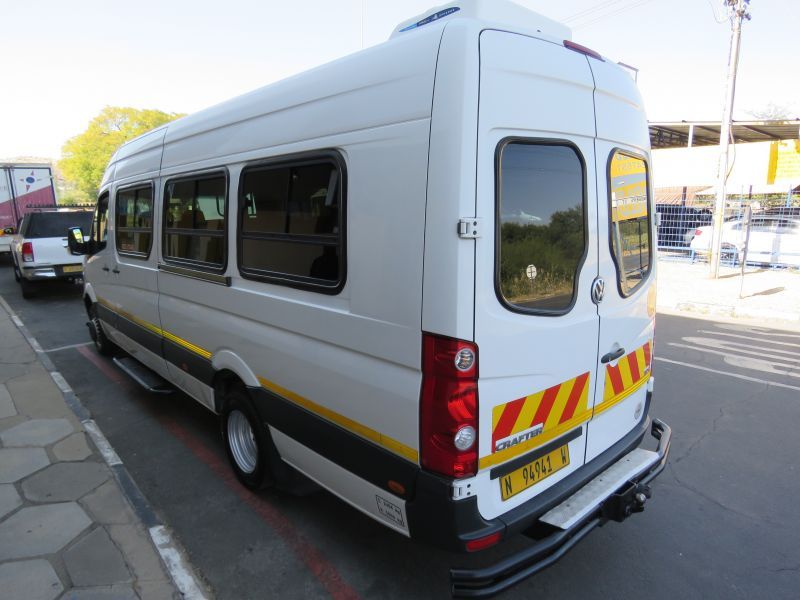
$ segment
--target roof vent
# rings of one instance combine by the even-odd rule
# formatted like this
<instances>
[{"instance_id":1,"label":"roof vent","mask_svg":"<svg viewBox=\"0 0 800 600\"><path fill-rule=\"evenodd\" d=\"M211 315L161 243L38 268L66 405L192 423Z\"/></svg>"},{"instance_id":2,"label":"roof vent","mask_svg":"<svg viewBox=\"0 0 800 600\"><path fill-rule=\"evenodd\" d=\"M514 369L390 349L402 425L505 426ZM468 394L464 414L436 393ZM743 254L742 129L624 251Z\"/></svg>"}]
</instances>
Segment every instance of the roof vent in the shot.
<instances>
[{"instance_id":1,"label":"roof vent","mask_svg":"<svg viewBox=\"0 0 800 600\"><path fill-rule=\"evenodd\" d=\"M555 21L508 0L459 0L450 3L434 7L423 13L400 23L395 29L390 37L394 37L420 29L438 22L458 18L469 18L482 21L491 26L501 26L512 31L539 33L555 37L560 40L571 39L571 29Z\"/></svg>"}]
</instances>

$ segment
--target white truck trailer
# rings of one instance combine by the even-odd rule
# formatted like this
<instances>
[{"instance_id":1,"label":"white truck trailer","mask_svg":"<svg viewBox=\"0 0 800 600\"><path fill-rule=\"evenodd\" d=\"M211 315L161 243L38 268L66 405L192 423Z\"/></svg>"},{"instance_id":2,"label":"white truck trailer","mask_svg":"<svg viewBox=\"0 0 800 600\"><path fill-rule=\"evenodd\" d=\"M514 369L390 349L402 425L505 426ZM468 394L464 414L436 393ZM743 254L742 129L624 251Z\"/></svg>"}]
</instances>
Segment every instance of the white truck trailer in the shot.
<instances>
[{"instance_id":1,"label":"white truck trailer","mask_svg":"<svg viewBox=\"0 0 800 600\"><path fill-rule=\"evenodd\" d=\"M22 217L34 208L56 207L56 197L54 188L52 170L48 164L0 163L0 252L6 253L11 251L11 235L15 232Z\"/></svg>"}]
</instances>

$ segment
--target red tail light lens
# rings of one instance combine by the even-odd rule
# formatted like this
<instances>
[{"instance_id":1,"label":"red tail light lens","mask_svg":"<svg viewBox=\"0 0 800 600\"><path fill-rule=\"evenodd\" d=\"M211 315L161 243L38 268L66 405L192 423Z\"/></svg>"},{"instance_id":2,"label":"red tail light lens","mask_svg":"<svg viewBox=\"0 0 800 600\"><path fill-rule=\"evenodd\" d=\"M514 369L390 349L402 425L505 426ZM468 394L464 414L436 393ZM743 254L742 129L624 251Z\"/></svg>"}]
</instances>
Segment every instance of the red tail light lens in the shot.
<instances>
[{"instance_id":1,"label":"red tail light lens","mask_svg":"<svg viewBox=\"0 0 800 600\"><path fill-rule=\"evenodd\" d=\"M449 477L462 478L474 475L477 471L478 459L478 388L478 348L471 342L423 333L422 367L423 375L420 406L421 461L423 468Z\"/></svg>"},{"instance_id":2,"label":"red tail light lens","mask_svg":"<svg viewBox=\"0 0 800 600\"><path fill-rule=\"evenodd\" d=\"M22 257L24 262L34 262L34 257L33 246L31 242L24 242L22 246Z\"/></svg>"},{"instance_id":3,"label":"red tail light lens","mask_svg":"<svg viewBox=\"0 0 800 600\"><path fill-rule=\"evenodd\" d=\"M703 233L701 229L696 229L695 232L695 236L698 236L702 234Z\"/></svg>"}]
</instances>

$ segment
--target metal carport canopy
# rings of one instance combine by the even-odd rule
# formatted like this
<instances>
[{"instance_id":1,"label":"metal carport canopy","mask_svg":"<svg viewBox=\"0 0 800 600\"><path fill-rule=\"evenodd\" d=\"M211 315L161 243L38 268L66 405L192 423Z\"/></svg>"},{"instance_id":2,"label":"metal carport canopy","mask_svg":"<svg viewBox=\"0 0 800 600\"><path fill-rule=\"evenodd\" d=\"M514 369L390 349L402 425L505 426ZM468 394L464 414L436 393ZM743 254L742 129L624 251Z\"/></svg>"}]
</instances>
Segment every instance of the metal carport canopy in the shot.
<instances>
[{"instance_id":1,"label":"metal carport canopy","mask_svg":"<svg viewBox=\"0 0 800 600\"><path fill-rule=\"evenodd\" d=\"M675 148L680 147L718 145L720 138L721 123L710 121L681 121L679 122L651 122L649 126L651 145L653 149ZM732 121L733 142L741 143L800 139L800 119L793 120L745 121ZM690 145L690 132L692 140Z\"/></svg>"}]
</instances>

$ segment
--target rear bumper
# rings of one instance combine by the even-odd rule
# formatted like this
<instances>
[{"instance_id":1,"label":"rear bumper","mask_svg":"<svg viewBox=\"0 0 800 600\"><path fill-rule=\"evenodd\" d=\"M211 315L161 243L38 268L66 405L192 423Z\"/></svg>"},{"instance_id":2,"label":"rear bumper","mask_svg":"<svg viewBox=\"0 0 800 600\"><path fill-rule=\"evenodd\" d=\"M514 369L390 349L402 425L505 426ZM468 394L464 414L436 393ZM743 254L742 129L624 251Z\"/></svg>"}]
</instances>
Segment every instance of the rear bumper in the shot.
<instances>
[{"instance_id":1,"label":"rear bumper","mask_svg":"<svg viewBox=\"0 0 800 600\"><path fill-rule=\"evenodd\" d=\"M415 493L406 506L411 536L415 539L455 552L466 552L468 542L499 532L504 540L515 534L525 532L536 526L540 517L572 495L593 479L640 445L650 426L650 422L647 416L653 393L648 391L642 421L623 438L594 459L570 475L530 500L492 520L485 520L480 515L476 496L458 500L453 499L453 481L419 469L416 479Z\"/></svg>"},{"instance_id":2,"label":"rear bumper","mask_svg":"<svg viewBox=\"0 0 800 600\"><path fill-rule=\"evenodd\" d=\"M25 278L31 281L62 280L79 278L83 277L83 266L79 264L77 265L62 265L40 266L31 266L27 267L23 265L21 269L21 275ZM79 271L64 271L71 267L80 267Z\"/></svg>"},{"instance_id":3,"label":"rear bumper","mask_svg":"<svg viewBox=\"0 0 800 600\"><path fill-rule=\"evenodd\" d=\"M473 569L451 569L452 593L454 597L486 598L503 591L555 563L591 531L611 520L620 522L632 514L643 510L645 501L651 495L647 484L663 471L669 455L672 431L664 421L654 420L650 434L658 440L658 447L651 462L642 470L631 477L621 488L614 490L599 502L589 501L591 508L576 521L565 529L552 528L549 534L539 538L533 545L489 567ZM559 510L560 505L546 514L545 518Z\"/></svg>"}]
</instances>

